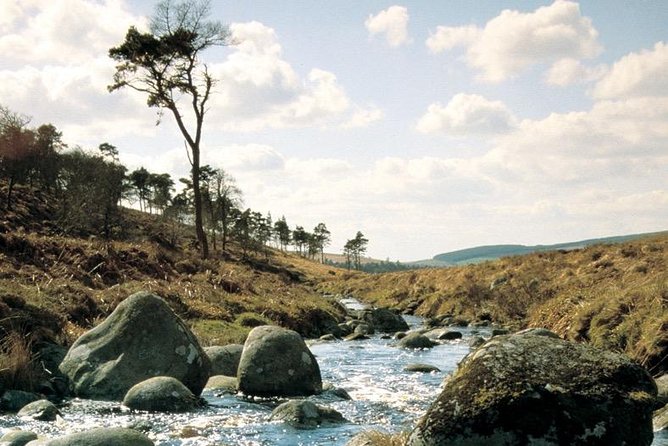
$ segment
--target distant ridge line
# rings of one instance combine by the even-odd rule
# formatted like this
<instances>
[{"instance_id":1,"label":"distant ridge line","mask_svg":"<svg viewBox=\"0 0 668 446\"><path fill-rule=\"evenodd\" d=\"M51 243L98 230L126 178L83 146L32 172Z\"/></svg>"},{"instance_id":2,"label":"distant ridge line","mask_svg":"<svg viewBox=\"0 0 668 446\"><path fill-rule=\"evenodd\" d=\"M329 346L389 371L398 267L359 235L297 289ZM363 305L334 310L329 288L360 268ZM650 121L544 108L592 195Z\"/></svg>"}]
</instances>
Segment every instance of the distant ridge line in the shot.
<instances>
[{"instance_id":1,"label":"distant ridge line","mask_svg":"<svg viewBox=\"0 0 668 446\"><path fill-rule=\"evenodd\" d=\"M536 252L540 252L562 250L571 250L578 249L597 244L615 244L637 239L667 234L668 231L655 232L598 238L589 239L571 242L548 245L527 245L513 244L487 245L453 251L435 255L432 259L407 263L411 265L422 266L452 266L483 262L489 260L494 260L502 257L528 254Z\"/></svg>"}]
</instances>

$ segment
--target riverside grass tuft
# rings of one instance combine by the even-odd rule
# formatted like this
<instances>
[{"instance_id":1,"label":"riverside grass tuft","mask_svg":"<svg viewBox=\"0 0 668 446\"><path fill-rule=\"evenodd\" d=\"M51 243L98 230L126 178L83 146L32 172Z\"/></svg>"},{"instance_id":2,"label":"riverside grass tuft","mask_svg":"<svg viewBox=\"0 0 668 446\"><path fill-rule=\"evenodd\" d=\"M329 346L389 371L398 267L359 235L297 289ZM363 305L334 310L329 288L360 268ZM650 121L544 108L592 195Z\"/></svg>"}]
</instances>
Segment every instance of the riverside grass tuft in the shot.
<instances>
[{"instance_id":1,"label":"riverside grass tuft","mask_svg":"<svg viewBox=\"0 0 668 446\"><path fill-rule=\"evenodd\" d=\"M42 373L32 353L32 343L30 335L24 335L18 332L9 332L0 341L0 383L6 388L27 391L33 391L39 383Z\"/></svg>"}]
</instances>

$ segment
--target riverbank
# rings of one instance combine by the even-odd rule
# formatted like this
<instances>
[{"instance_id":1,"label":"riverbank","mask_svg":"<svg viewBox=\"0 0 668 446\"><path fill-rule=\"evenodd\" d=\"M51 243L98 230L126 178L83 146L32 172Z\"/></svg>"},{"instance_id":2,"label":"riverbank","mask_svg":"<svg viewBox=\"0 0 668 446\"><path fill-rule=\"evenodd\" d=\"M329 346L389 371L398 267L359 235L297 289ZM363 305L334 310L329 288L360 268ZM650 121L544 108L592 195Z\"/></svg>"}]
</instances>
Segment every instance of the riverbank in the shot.
<instances>
[{"instance_id":1,"label":"riverbank","mask_svg":"<svg viewBox=\"0 0 668 446\"><path fill-rule=\"evenodd\" d=\"M668 234L615 245L599 245L577 250L539 253L530 255L504 258L475 265L442 269L431 269L375 275L352 273L344 276L345 280L330 279L320 285L320 290L333 293L352 294L367 302L430 318L452 317L466 321L483 323L490 321L515 329L534 327L548 328L566 339L589 343L608 350L623 352L644 366L656 377L668 370Z\"/></svg>"}]
</instances>

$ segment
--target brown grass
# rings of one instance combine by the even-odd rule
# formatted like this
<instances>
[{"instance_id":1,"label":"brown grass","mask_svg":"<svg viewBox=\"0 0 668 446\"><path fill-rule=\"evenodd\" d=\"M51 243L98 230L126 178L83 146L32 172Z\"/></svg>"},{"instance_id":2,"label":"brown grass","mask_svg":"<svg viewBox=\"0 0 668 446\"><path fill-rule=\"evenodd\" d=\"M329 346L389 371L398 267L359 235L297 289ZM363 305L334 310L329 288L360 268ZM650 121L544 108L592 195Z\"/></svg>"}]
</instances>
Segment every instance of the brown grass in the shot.
<instances>
[{"instance_id":1,"label":"brown grass","mask_svg":"<svg viewBox=\"0 0 668 446\"><path fill-rule=\"evenodd\" d=\"M496 322L513 328L546 327L569 339L586 342L608 349L624 352L657 374L668 370L668 234L615 245L600 245L568 252L548 252L505 258L470 266L402 272L381 275L349 274L342 280L330 280L321 285L322 291L351 293L369 302L402 310L417 303L417 314L429 317L450 314L473 320L490 318Z\"/></svg>"},{"instance_id":2,"label":"brown grass","mask_svg":"<svg viewBox=\"0 0 668 446\"><path fill-rule=\"evenodd\" d=\"M329 268L293 255L272 251L267 261L263 255L256 258L242 259L238 248L233 243L227 253L215 252L209 260L201 260L191 246L192 236L186 227L177 228L177 245L171 245L165 241L168 228L160 217L129 210L124 213L125 239L109 241L94 237L74 237L62 235L50 221L49 201L40 193L26 190L18 190L14 210L0 217L0 328L9 333L18 332L19 324L32 334L36 344L44 341L69 344L82 333L100 322L125 298L137 291L149 290L165 298L175 312L206 336L207 342L233 340L238 341L250 328L253 323L249 315L257 315L256 319L282 325L298 331L306 336L319 336L324 325L343 316L340 309L330 300L323 298L313 286L322 276L333 277L338 273ZM248 317L237 320L245 312Z\"/></svg>"},{"instance_id":3,"label":"brown grass","mask_svg":"<svg viewBox=\"0 0 668 446\"><path fill-rule=\"evenodd\" d=\"M375 430L367 430L369 431L364 431L354 437L356 446L403 446L408 439L409 433L407 432L396 433L392 434Z\"/></svg>"},{"instance_id":4,"label":"brown grass","mask_svg":"<svg viewBox=\"0 0 668 446\"><path fill-rule=\"evenodd\" d=\"M41 371L35 362L32 353L32 342L29 335L22 335L17 332L11 332L4 336L0 342L0 381L5 388L29 391L33 391L39 382L41 375Z\"/></svg>"}]
</instances>

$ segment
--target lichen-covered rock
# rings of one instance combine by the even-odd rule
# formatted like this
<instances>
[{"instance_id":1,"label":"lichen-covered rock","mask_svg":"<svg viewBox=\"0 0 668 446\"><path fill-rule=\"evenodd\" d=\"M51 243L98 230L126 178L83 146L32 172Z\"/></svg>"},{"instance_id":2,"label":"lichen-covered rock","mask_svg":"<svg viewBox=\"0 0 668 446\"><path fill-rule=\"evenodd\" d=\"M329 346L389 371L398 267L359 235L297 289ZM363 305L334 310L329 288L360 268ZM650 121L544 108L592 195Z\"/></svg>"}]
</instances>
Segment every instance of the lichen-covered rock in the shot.
<instances>
[{"instance_id":1,"label":"lichen-covered rock","mask_svg":"<svg viewBox=\"0 0 668 446\"><path fill-rule=\"evenodd\" d=\"M322 392L322 381L318 363L300 335L294 331L275 326L261 326L253 329L247 337L238 369L238 384L239 390L248 395L261 396L307 396Z\"/></svg>"},{"instance_id":2,"label":"lichen-covered rock","mask_svg":"<svg viewBox=\"0 0 668 446\"><path fill-rule=\"evenodd\" d=\"M364 315L364 319L370 323L377 331L385 333L391 333L410 329L404 318L400 315L386 308L375 308L377 309L368 310Z\"/></svg>"},{"instance_id":3,"label":"lichen-covered rock","mask_svg":"<svg viewBox=\"0 0 668 446\"><path fill-rule=\"evenodd\" d=\"M139 383L130 388L123 400L123 404L130 409L139 410L161 412L184 412L194 409L198 404L198 398L186 387L179 381L172 377L161 376L159 377L154 377Z\"/></svg>"},{"instance_id":4,"label":"lichen-covered rock","mask_svg":"<svg viewBox=\"0 0 668 446\"><path fill-rule=\"evenodd\" d=\"M281 421L294 427L300 429L312 429L319 426L344 423L346 421L342 415L337 411L333 409L315 404L307 400L291 400L280 405L273 410L269 421Z\"/></svg>"},{"instance_id":5,"label":"lichen-covered rock","mask_svg":"<svg viewBox=\"0 0 668 446\"><path fill-rule=\"evenodd\" d=\"M487 446L540 444L545 446L558 445L650 445L652 441L652 411L656 394L656 386L647 372L624 356L546 336L529 335L509 335L496 337L468 355L461 363L457 371L446 383L442 392L411 433L407 446L449 445L454 446L483 444Z\"/></svg>"},{"instance_id":6,"label":"lichen-covered rock","mask_svg":"<svg viewBox=\"0 0 668 446\"><path fill-rule=\"evenodd\" d=\"M40 421L55 421L57 417L60 413L58 409L54 404L47 400L37 400L26 405L17 413L18 417L27 418Z\"/></svg>"},{"instance_id":7,"label":"lichen-covered rock","mask_svg":"<svg viewBox=\"0 0 668 446\"><path fill-rule=\"evenodd\" d=\"M401 339L397 345L402 348L413 349L418 349L431 348L436 344L423 334L417 333L411 333Z\"/></svg>"},{"instance_id":8,"label":"lichen-covered rock","mask_svg":"<svg viewBox=\"0 0 668 446\"><path fill-rule=\"evenodd\" d=\"M60 366L60 370L68 376L74 394L79 397L108 400L121 400L132 386L153 376L171 376L179 380L196 395L200 394L209 376L210 363L195 337L181 319L174 313L162 298L147 292L139 292L122 301L110 316L98 326L83 335L73 344Z\"/></svg>"},{"instance_id":9,"label":"lichen-covered rock","mask_svg":"<svg viewBox=\"0 0 668 446\"><path fill-rule=\"evenodd\" d=\"M46 446L153 446L154 444L150 439L143 434L133 429L119 428L97 428L65 436L45 442Z\"/></svg>"},{"instance_id":10,"label":"lichen-covered rock","mask_svg":"<svg viewBox=\"0 0 668 446\"><path fill-rule=\"evenodd\" d=\"M210 377L206 384L205 389L212 390L216 392L228 393L229 394L234 394L237 392L238 382L237 378L229 376L221 375L215 375Z\"/></svg>"},{"instance_id":11,"label":"lichen-covered rock","mask_svg":"<svg viewBox=\"0 0 668 446\"><path fill-rule=\"evenodd\" d=\"M216 346L204 347L204 350L211 363L211 375L237 376L237 370L243 349L243 344L230 344L223 346Z\"/></svg>"},{"instance_id":12,"label":"lichen-covered rock","mask_svg":"<svg viewBox=\"0 0 668 446\"><path fill-rule=\"evenodd\" d=\"M0 446L25 446L29 442L37 439L39 437L34 433L29 431L21 430L16 429L5 433L0 439Z\"/></svg>"}]
</instances>

